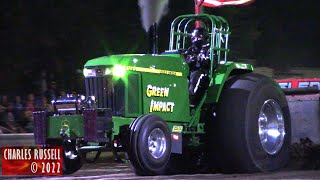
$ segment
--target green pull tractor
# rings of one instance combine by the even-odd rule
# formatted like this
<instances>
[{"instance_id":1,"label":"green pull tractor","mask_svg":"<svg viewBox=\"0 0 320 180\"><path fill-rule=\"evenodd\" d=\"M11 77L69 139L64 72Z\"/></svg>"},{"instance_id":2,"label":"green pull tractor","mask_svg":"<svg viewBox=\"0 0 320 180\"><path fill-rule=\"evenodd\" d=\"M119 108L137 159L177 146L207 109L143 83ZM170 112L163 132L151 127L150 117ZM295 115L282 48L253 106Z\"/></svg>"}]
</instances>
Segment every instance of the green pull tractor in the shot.
<instances>
[{"instance_id":1,"label":"green pull tractor","mask_svg":"<svg viewBox=\"0 0 320 180\"><path fill-rule=\"evenodd\" d=\"M222 172L252 172L277 170L285 166L289 159L289 149L291 134L289 111L285 95L278 85L271 79L264 76L252 73L253 65L227 61L229 29L227 21L222 17L204 14L195 15L181 15L173 21L171 26L169 50L161 54L128 54L107 56L89 60L84 67L86 97L69 97L58 99L54 102L55 108L54 115L46 112L35 112L35 138L36 144L45 145L62 145L64 150L64 173L72 173L80 169L83 161L82 152L105 149L112 150L116 152L126 152L128 159L137 175L156 175L172 173L180 173L179 169L196 169L204 166L208 169L218 169ZM202 95L197 106L190 108L189 91L189 67L182 52L187 48L190 43L191 32L197 22L209 32L210 52L210 66L208 74L209 84Z\"/></svg>"}]
</instances>

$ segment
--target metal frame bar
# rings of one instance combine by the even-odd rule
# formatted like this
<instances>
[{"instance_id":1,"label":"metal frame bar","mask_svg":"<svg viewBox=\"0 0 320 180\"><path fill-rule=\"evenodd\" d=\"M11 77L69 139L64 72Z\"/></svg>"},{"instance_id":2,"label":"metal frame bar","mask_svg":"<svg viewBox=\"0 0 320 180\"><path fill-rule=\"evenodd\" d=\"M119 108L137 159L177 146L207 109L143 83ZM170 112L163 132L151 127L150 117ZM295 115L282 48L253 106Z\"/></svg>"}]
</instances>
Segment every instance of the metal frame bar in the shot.
<instances>
[{"instance_id":1,"label":"metal frame bar","mask_svg":"<svg viewBox=\"0 0 320 180\"><path fill-rule=\"evenodd\" d=\"M205 27L208 27L210 36L210 66L209 77L212 78L213 72L213 68L222 61L227 62L227 53L229 52L228 45L228 40L230 32L229 31L229 26L227 22L224 18L217 16L205 14L190 14L188 15L184 15L180 16L173 20L171 26L170 39L169 50L179 50L182 43L182 48L185 48L186 38L191 35L187 31L190 26L191 22L197 21L202 22ZM184 26L182 33L182 26ZM223 55L220 54L223 53Z\"/></svg>"}]
</instances>

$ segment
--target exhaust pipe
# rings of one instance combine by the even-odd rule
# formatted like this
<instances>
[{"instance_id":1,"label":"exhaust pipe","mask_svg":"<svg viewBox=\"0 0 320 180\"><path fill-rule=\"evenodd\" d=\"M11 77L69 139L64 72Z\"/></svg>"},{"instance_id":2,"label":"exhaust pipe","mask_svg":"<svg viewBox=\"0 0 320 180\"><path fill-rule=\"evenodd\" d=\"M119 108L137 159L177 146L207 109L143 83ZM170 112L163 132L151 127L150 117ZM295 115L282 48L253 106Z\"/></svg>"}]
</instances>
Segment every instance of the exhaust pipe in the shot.
<instances>
[{"instance_id":1,"label":"exhaust pipe","mask_svg":"<svg viewBox=\"0 0 320 180\"><path fill-rule=\"evenodd\" d=\"M150 27L148 33L147 31L148 39L148 53L151 54L158 54L158 38L157 27L157 23L153 23Z\"/></svg>"}]
</instances>

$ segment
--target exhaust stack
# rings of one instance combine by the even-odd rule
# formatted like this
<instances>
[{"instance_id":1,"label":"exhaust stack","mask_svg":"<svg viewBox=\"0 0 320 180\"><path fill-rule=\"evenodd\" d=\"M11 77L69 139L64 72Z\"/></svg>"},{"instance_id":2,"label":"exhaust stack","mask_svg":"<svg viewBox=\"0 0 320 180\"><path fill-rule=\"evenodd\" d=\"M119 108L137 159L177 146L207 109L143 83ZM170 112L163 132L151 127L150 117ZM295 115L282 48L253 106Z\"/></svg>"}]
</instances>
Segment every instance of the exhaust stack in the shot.
<instances>
[{"instance_id":1,"label":"exhaust stack","mask_svg":"<svg viewBox=\"0 0 320 180\"><path fill-rule=\"evenodd\" d=\"M154 54L158 54L158 35L157 28L159 25L160 21L163 16L167 14L168 10L169 0L138 0L138 4L140 8L140 12L142 25L144 29L147 33L147 47L147 53Z\"/></svg>"},{"instance_id":2,"label":"exhaust stack","mask_svg":"<svg viewBox=\"0 0 320 180\"><path fill-rule=\"evenodd\" d=\"M150 27L147 33L148 37L148 53L151 54L158 54L158 36L157 27L157 23L153 23Z\"/></svg>"}]
</instances>

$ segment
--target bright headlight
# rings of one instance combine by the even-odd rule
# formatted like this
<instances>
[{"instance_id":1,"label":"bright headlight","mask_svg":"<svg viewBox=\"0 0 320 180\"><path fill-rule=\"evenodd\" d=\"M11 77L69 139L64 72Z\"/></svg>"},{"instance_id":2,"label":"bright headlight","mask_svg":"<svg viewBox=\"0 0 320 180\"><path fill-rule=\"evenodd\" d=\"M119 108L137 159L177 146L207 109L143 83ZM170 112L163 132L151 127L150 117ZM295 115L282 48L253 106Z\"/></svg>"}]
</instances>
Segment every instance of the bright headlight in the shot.
<instances>
[{"instance_id":1,"label":"bright headlight","mask_svg":"<svg viewBox=\"0 0 320 180\"><path fill-rule=\"evenodd\" d=\"M110 68L106 68L105 71L105 75L111 75L112 72L111 72Z\"/></svg>"},{"instance_id":2,"label":"bright headlight","mask_svg":"<svg viewBox=\"0 0 320 180\"><path fill-rule=\"evenodd\" d=\"M124 66L119 65L115 65L113 68L113 72L112 72L114 76L122 77L125 76L126 70Z\"/></svg>"},{"instance_id":3,"label":"bright headlight","mask_svg":"<svg viewBox=\"0 0 320 180\"><path fill-rule=\"evenodd\" d=\"M85 77L95 77L96 75L95 69L92 69L84 68L83 73Z\"/></svg>"}]
</instances>

